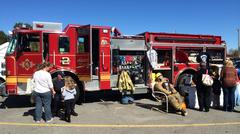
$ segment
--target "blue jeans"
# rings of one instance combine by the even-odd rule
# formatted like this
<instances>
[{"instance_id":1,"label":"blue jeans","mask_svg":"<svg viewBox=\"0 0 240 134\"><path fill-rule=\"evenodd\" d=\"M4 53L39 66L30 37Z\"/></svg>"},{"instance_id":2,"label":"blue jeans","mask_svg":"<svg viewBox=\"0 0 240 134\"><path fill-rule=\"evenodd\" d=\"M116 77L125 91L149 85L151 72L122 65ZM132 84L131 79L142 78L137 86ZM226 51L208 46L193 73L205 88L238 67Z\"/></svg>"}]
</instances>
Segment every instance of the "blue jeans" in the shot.
<instances>
[{"instance_id":1,"label":"blue jeans","mask_svg":"<svg viewBox=\"0 0 240 134\"><path fill-rule=\"evenodd\" d=\"M232 111L234 109L235 101L235 92L236 86L228 88L223 88L224 98L224 110L227 111Z\"/></svg>"},{"instance_id":2,"label":"blue jeans","mask_svg":"<svg viewBox=\"0 0 240 134\"><path fill-rule=\"evenodd\" d=\"M42 105L44 108L45 116L45 120L47 121L51 119L52 118L51 107L51 102L52 98L50 90L49 92L44 93L40 93L34 92L35 102L35 121L40 121L42 117Z\"/></svg>"}]
</instances>

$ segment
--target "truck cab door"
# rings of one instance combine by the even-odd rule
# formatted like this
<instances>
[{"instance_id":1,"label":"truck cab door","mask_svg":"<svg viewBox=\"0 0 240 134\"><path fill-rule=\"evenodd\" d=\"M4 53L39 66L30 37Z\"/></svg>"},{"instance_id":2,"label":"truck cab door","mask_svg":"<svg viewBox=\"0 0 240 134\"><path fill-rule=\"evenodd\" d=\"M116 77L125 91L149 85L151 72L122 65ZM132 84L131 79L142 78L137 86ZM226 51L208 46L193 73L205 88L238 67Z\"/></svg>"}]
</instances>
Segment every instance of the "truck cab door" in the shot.
<instances>
[{"instance_id":1,"label":"truck cab door","mask_svg":"<svg viewBox=\"0 0 240 134\"><path fill-rule=\"evenodd\" d=\"M26 89L26 84L29 78L31 78L33 74L36 70L36 66L40 63L42 63L42 32L31 32L27 33L19 33L18 38L17 53L16 60L16 64L17 84L17 93L20 94L24 94Z\"/></svg>"},{"instance_id":2,"label":"truck cab door","mask_svg":"<svg viewBox=\"0 0 240 134\"><path fill-rule=\"evenodd\" d=\"M92 79L92 55L91 57L92 51L92 29L91 25L85 25L87 26L82 26L77 29L77 46L76 63L76 70L78 74L79 80L82 81L91 81Z\"/></svg>"}]
</instances>

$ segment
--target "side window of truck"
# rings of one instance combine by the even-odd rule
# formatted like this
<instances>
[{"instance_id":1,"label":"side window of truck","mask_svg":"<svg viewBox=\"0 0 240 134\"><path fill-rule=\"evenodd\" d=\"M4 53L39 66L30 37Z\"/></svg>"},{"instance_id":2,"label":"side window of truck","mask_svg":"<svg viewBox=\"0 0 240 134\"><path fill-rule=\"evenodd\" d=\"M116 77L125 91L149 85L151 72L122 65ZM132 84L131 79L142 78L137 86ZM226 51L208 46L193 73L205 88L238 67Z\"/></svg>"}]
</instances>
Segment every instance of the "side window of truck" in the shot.
<instances>
[{"instance_id":1,"label":"side window of truck","mask_svg":"<svg viewBox=\"0 0 240 134\"><path fill-rule=\"evenodd\" d=\"M77 45L78 53L90 52L89 51L89 47L88 40L87 36L79 36L78 38Z\"/></svg>"},{"instance_id":2,"label":"side window of truck","mask_svg":"<svg viewBox=\"0 0 240 134\"><path fill-rule=\"evenodd\" d=\"M22 51L25 52L39 52L40 50L40 37L39 35L31 34L23 34L21 35L20 36L20 46L22 47Z\"/></svg>"},{"instance_id":3,"label":"side window of truck","mask_svg":"<svg viewBox=\"0 0 240 134\"><path fill-rule=\"evenodd\" d=\"M78 49L78 53L80 53L84 52L84 40L85 42L84 37L78 37L78 47L77 45Z\"/></svg>"},{"instance_id":4,"label":"side window of truck","mask_svg":"<svg viewBox=\"0 0 240 134\"><path fill-rule=\"evenodd\" d=\"M66 53L70 52L70 45L69 38L67 37L59 37L59 52L62 53Z\"/></svg>"}]
</instances>

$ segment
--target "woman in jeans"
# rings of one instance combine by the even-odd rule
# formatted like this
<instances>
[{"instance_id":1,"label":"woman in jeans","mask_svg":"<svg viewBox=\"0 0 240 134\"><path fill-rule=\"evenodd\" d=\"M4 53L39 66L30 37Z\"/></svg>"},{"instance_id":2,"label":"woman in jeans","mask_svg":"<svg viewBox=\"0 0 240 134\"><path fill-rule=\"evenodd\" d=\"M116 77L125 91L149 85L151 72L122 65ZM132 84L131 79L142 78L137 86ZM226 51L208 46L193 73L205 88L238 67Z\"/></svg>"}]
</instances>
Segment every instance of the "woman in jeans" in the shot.
<instances>
[{"instance_id":1,"label":"woman in jeans","mask_svg":"<svg viewBox=\"0 0 240 134\"><path fill-rule=\"evenodd\" d=\"M41 120L42 114L42 106L44 107L45 115L45 121L47 122L51 122L53 119L52 120L51 107L52 93L55 94L55 92L53 88L53 85L51 76L49 72L51 65L50 63L44 63L39 66L39 70L34 73L33 78L35 85L34 89L35 105L35 120L38 124Z\"/></svg>"},{"instance_id":2,"label":"woman in jeans","mask_svg":"<svg viewBox=\"0 0 240 134\"><path fill-rule=\"evenodd\" d=\"M235 94L236 84L238 80L237 70L234 68L233 63L231 60L227 60L229 61L226 61L225 65L222 70L221 73L221 77L223 89L224 97L224 105L223 109L224 111L228 111L232 112L234 108L235 103L234 92Z\"/></svg>"}]
</instances>

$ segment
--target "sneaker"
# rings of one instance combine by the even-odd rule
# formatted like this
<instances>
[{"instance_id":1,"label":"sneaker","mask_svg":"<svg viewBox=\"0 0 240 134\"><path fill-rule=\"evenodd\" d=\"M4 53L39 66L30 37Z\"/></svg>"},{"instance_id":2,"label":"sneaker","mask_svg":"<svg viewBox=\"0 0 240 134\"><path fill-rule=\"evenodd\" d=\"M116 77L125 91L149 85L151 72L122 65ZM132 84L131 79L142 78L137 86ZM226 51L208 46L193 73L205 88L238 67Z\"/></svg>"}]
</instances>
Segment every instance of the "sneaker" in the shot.
<instances>
[{"instance_id":1,"label":"sneaker","mask_svg":"<svg viewBox=\"0 0 240 134\"><path fill-rule=\"evenodd\" d=\"M35 123L40 123L40 121L35 121Z\"/></svg>"},{"instance_id":2,"label":"sneaker","mask_svg":"<svg viewBox=\"0 0 240 134\"><path fill-rule=\"evenodd\" d=\"M45 121L48 123L52 122L53 120L53 118L50 118L52 119Z\"/></svg>"}]
</instances>

